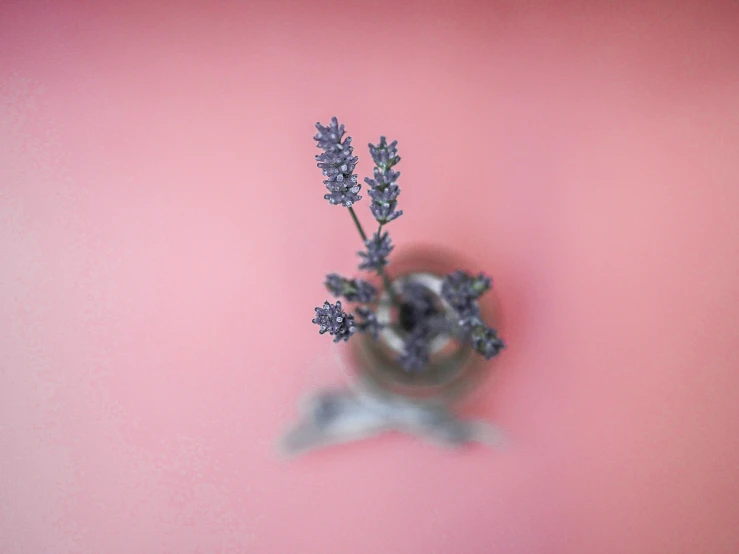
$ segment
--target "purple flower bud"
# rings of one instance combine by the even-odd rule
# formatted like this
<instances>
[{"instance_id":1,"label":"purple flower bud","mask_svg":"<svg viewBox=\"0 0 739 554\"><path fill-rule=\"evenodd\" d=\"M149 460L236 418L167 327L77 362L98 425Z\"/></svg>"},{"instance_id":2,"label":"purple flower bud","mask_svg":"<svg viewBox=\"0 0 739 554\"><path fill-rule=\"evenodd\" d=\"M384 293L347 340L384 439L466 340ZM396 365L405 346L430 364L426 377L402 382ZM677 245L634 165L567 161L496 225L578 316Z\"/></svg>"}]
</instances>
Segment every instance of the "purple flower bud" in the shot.
<instances>
[{"instance_id":1,"label":"purple flower bud","mask_svg":"<svg viewBox=\"0 0 739 554\"><path fill-rule=\"evenodd\" d=\"M377 221L383 224L388 223L403 215L403 210L395 211L396 202L392 202L388 204L380 204L373 202L370 206L371 213Z\"/></svg>"},{"instance_id":2,"label":"purple flower bud","mask_svg":"<svg viewBox=\"0 0 739 554\"><path fill-rule=\"evenodd\" d=\"M369 195L373 200L379 203L386 203L395 201L400 192L400 188L393 180L388 183L383 183L384 180L383 175L378 176L379 169L374 168L376 179L365 178L365 182L370 186ZM396 177L401 174L398 172L393 172Z\"/></svg>"},{"instance_id":3,"label":"purple flower bud","mask_svg":"<svg viewBox=\"0 0 739 554\"><path fill-rule=\"evenodd\" d=\"M369 149L372 157L376 165L380 167L389 168L396 164L400 161L400 157L397 156L397 140L388 145L385 136L380 136L380 142L376 145L369 144Z\"/></svg>"},{"instance_id":4,"label":"purple flower bud","mask_svg":"<svg viewBox=\"0 0 739 554\"><path fill-rule=\"evenodd\" d=\"M325 285L332 295L339 298L344 298L348 301L355 302L369 303L375 300L377 292L376 288L366 280L358 279L347 279L333 272L327 276Z\"/></svg>"},{"instance_id":5,"label":"purple flower bud","mask_svg":"<svg viewBox=\"0 0 739 554\"><path fill-rule=\"evenodd\" d=\"M352 155L351 136L341 141L344 134L344 125L338 123L337 117L333 117L329 126L324 126L316 122L317 133L314 138L317 143L317 147L325 151L321 154L316 156L317 164L327 178L324 183L329 192L323 197L334 205L341 205L345 207L350 207L362 198L359 194L362 185L358 183L357 176L353 172L359 159Z\"/></svg>"},{"instance_id":6,"label":"purple flower bud","mask_svg":"<svg viewBox=\"0 0 739 554\"><path fill-rule=\"evenodd\" d=\"M315 307L316 316L311 322L320 326L319 333L323 334L327 332L334 337L334 342L347 341L356 331L356 326L353 315L348 314L342 310L342 304L338 300L334 306L326 300L323 307Z\"/></svg>"},{"instance_id":7,"label":"purple flower bud","mask_svg":"<svg viewBox=\"0 0 739 554\"><path fill-rule=\"evenodd\" d=\"M378 233L374 233L373 238L365 240L366 251L357 253L364 260L359 264L359 269L363 269L379 271L388 263L387 258L394 247L391 244L387 231L380 236Z\"/></svg>"},{"instance_id":8,"label":"purple flower bud","mask_svg":"<svg viewBox=\"0 0 739 554\"><path fill-rule=\"evenodd\" d=\"M471 317L462 320L460 323L470 342L473 348L487 359L490 359L498 355L505 346L504 342L498 337L496 330L487 326L477 317Z\"/></svg>"},{"instance_id":9,"label":"purple flower bud","mask_svg":"<svg viewBox=\"0 0 739 554\"><path fill-rule=\"evenodd\" d=\"M363 306L358 306L355 311L356 315L362 318L357 322L357 326L360 331L369 333L377 341L380 332L384 326L383 324L379 323L374 312L368 308Z\"/></svg>"}]
</instances>

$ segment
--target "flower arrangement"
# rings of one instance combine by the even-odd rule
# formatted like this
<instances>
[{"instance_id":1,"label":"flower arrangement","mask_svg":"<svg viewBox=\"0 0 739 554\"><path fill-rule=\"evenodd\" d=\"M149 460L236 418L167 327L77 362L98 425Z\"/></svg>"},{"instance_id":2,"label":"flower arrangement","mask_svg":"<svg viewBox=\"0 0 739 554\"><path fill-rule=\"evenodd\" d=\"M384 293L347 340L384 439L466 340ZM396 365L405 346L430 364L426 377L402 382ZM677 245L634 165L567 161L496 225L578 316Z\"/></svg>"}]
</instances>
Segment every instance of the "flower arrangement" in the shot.
<instances>
[{"instance_id":1,"label":"flower arrangement","mask_svg":"<svg viewBox=\"0 0 739 554\"><path fill-rule=\"evenodd\" d=\"M438 298L422 285L410 281L395 288L386 271L393 246L386 226L402 215L404 211L396 209L400 189L397 182L400 174L395 168L401 159L397 153L397 140L389 143L383 135L376 145L369 144L369 151L375 165L372 178L365 178L370 199L370 212L378 224L377 230L368 238L354 210L354 205L362 199L360 192L362 187L354 171L358 161L351 143L351 137L345 135L344 127L334 116L328 126L316 123L317 133L314 138L322 152L315 157L325 178L324 183L328 191L323 197L331 204L348 210L364 244L364 249L358 252L360 259L358 269L376 274L381 280L388 297L396 309L399 327L404 331L404 351L397 360L406 372L421 372L428 363L432 341L441 334L452 335L471 345L476 352L488 359L499 354L505 346L496 331L482 321L478 300L492 285L492 279L483 273L474 276L458 270L443 277L440 296L451 308L452 317L439 305ZM325 286L337 302L325 301L323 305L315 308L313 323L319 326L319 333L334 336L334 342L347 341L358 332L368 334L377 341L388 322L378 320L376 309L382 293L368 280L344 277L333 272L327 276ZM353 313L346 312L341 301L357 304Z\"/></svg>"}]
</instances>

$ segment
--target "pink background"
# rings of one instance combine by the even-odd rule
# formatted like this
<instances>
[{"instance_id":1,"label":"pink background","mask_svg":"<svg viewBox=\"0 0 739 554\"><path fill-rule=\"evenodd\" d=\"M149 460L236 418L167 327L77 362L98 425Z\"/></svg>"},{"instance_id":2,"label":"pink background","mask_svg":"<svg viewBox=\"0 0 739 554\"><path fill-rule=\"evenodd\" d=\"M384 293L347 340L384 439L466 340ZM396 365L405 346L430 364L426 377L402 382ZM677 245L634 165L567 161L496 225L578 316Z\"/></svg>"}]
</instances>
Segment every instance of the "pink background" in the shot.
<instances>
[{"instance_id":1,"label":"pink background","mask_svg":"<svg viewBox=\"0 0 739 554\"><path fill-rule=\"evenodd\" d=\"M682 2L647 6L582 2L523 8L520 2L210 2L3 2L0 13L0 553L521 553L739 553L739 354L739 217L739 7L734 3ZM313 124L337 114L358 145L360 177L370 173L365 145L383 135L400 140L404 215L391 229L399 249L423 241L458 249L494 276L509 348L496 364L497 375L467 409L506 428L511 444L502 454L479 448L453 454L396 434L286 462L275 458L273 442L294 417L297 398L315 386L343 382L330 342L310 324L313 308L325 299L322 279L328 271L353 272L359 242L347 214L327 204L314 160ZM357 209L369 224L366 198Z\"/></svg>"}]
</instances>

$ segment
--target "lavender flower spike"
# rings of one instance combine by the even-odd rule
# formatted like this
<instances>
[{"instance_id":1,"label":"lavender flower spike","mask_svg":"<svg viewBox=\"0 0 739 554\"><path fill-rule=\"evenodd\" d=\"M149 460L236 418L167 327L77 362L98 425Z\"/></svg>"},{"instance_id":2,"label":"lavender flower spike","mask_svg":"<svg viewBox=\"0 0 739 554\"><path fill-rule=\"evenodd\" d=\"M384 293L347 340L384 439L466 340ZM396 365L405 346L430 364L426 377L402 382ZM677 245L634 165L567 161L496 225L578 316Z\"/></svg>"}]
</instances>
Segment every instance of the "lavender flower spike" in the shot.
<instances>
[{"instance_id":1,"label":"lavender flower spike","mask_svg":"<svg viewBox=\"0 0 739 554\"><path fill-rule=\"evenodd\" d=\"M316 316L311 322L320 326L319 334L323 334L327 332L334 337L334 342L347 341L356 331L356 327L353 315L348 314L342 310L342 304L338 300L334 306L326 300L323 307L315 307Z\"/></svg>"},{"instance_id":2,"label":"lavender flower spike","mask_svg":"<svg viewBox=\"0 0 739 554\"><path fill-rule=\"evenodd\" d=\"M388 262L387 258L393 248L390 238L387 232L380 235L376 232L371 239L365 240L366 251L357 253L364 259L359 265L359 269L375 270L379 272Z\"/></svg>"},{"instance_id":3,"label":"lavender flower spike","mask_svg":"<svg viewBox=\"0 0 739 554\"><path fill-rule=\"evenodd\" d=\"M323 197L334 205L341 205L345 207L350 207L362 198L359 194L361 187L357 180L357 175L353 173L359 158L352 155L351 136L341 141L344 134L344 125L339 124L337 118L333 117L329 126L324 126L316 122L317 133L314 138L317 143L317 147L323 149L324 153L316 156L317 164L327 178L324 183L329 192Z\"/></svg>"},{"instance_id":4,"label":"lavender flower spike","mask_svg":"<svg viewBox=\"0 0 739 554\"><path fill-rule=\"evenodd\" d=\"M350 302L370 303L374 301L377 294L377 290L370 282L360 279L347 279L333 272L327 276L325 285L332 295L338 298L344 298Z\"/></svg>"},{"instance_id":5,"label":"lavender flower spike","mask_svg":"<svg viewBox=\"0 0 739 554\"><path fill-rule=\"evenodd\" d=\"M369 194L372 199L370 210L377 221L382 225L394 220L402 214L402 210L396 212L397 198L400 192L397 182L400 173L390 169L399 162L400 158L397 154L397 140L388 145L383 135L377 145L369 144L370 153L377 167L374 170L374 179L364 178L369 187Z\"/></svg>"},{"instance_id":6,"label":"lavender flower spike","mask_svg":"<svg viewBox=\"0 0 739 554\"><path fill-rule=\"evenodd\" d=\"M477 299L485 292L491 288L492 282L491 278L481 272L477 277L473 277L462 271L456 271L444 277L442 285L441 295L455 310L461 319L478 316L479 312L479 308L477 304Z\"/></svg>"}]
</instances>

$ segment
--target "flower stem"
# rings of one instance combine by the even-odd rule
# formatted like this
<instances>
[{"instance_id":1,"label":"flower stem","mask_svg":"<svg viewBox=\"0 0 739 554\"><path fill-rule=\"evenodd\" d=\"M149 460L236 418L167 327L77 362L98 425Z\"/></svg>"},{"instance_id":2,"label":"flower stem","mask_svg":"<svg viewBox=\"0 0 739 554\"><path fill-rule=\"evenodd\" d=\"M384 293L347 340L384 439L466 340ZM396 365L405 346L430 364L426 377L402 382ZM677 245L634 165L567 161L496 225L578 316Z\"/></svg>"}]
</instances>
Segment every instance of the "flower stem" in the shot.
<instances>
[{"instance_id":1,"label":"flower stem","mask_svg":"<svg viewBox=\"0 0 739 554\"><path fill-rule=\"evenodd\" d=\"M358 219L354 210L353 207L349 207L348 209L359 232L364 243L367 239L367 237L365 231L364 231L362 226Z\"/></svg>"},{"instance_id":2,"label":"flower stem","mask_svg":"<svg viewBox=\"0 0 739 554\"><path fill-rule=\"evenodd\" d=\"M394 292L389 278L383 268L381 268L377 271L382 278L386 289L387 290L392 301L400 309L400 302ZM367 236L361 224L358 219L353 207L349 207L348 209L351 215L355 225L364 243L367 241ZM380 230L382 229L382 225L380 225Z\"/></svg>"}]
</instances>

